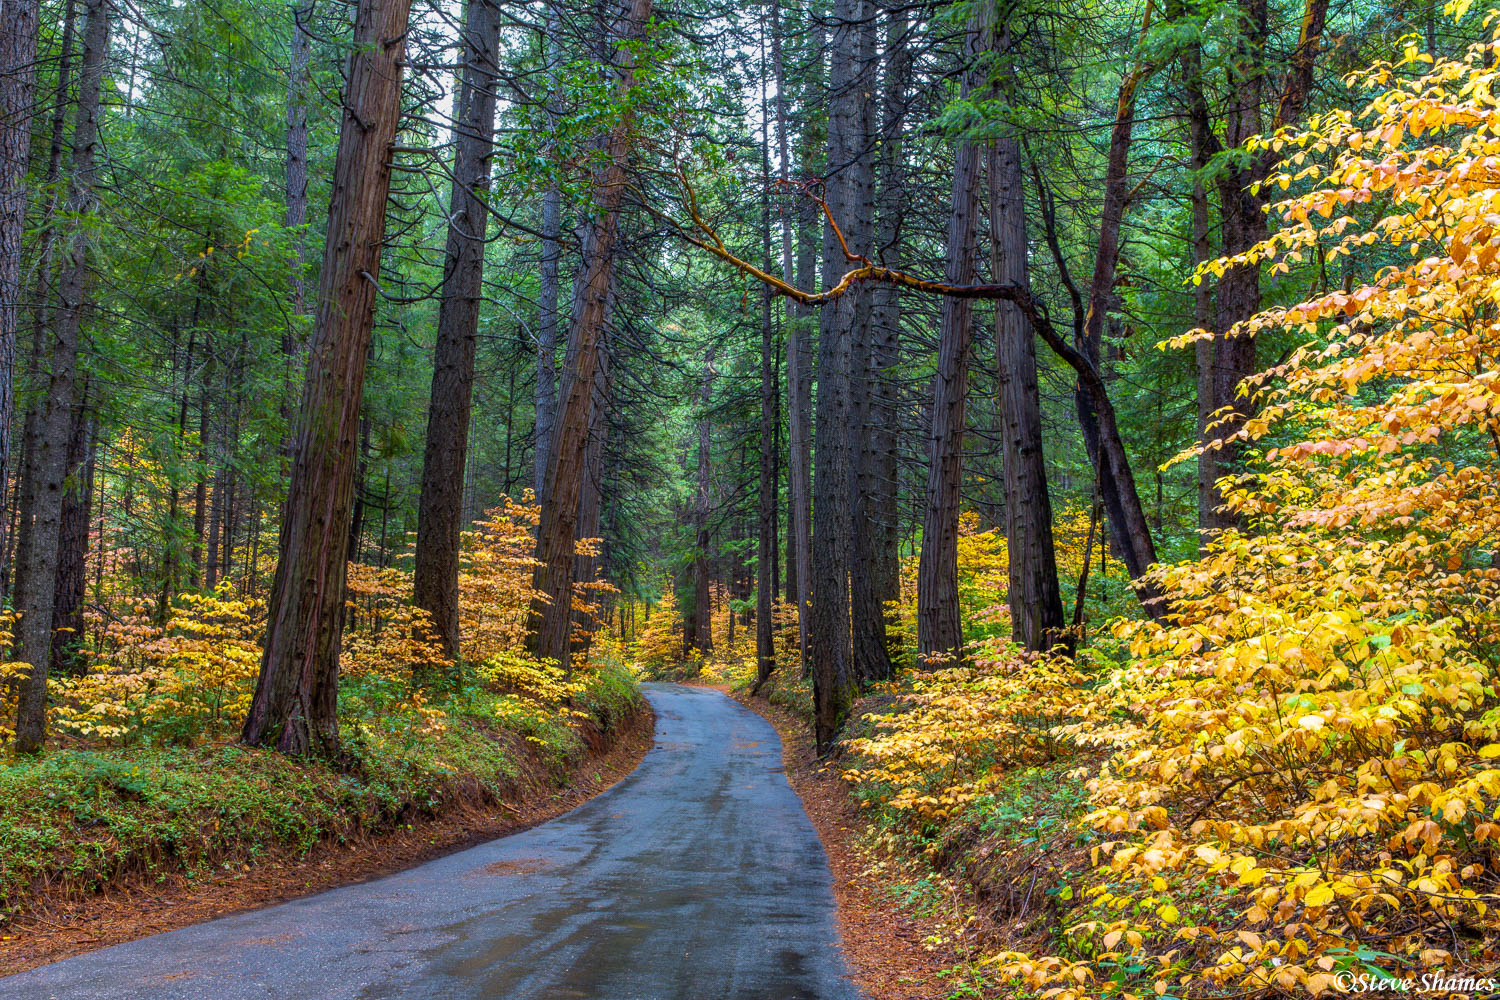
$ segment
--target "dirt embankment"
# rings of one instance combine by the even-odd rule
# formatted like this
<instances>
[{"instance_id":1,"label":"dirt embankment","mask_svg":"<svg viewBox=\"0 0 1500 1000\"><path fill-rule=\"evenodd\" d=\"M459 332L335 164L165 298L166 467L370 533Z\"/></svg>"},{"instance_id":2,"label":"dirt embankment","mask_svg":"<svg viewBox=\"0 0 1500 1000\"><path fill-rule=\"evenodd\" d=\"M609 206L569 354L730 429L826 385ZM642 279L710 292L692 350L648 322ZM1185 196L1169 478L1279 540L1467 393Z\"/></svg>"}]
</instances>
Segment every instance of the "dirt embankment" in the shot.
<instances>
[{"instance_id":1,"label":"dirt embankment","mask_svg":"<svg viewBox=\"0 0 1500 1000\"><path fill-rule=\"evenodd\" d=\"M436 817L422 818L377 834L318 844L305 854L272 853L251 864L191 881L181 874L123 879L110 884L103 892L80 898L73 894L44 899L0 930L0 975L13 974L88 951L404 870L436 857L544 822L595 796L632 773L652 744L655 719L644 701L639 712L607 733L592 729L583 733L590 751L559 784L537 760L513 800L495 803L480 796L452 801Z\"/></svg>"}]
</instances>

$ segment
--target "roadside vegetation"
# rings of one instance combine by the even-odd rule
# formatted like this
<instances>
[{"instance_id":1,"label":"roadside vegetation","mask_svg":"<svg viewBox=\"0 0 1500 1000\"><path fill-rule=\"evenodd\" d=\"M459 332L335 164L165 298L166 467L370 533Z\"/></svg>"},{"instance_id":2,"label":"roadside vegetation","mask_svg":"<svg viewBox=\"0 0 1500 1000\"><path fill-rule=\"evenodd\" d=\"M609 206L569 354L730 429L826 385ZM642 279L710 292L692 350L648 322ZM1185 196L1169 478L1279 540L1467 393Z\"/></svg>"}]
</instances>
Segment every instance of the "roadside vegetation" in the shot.
<instances>
[{"instance_id":1,"label":"roadside vegetation","mask_svg":"<svg viewBox=\"0 0 1500 1000\"><path fill-rule=\"evenodd\" d=\"M0 758L0 926L39 900L85 896L127 881L185 875L191 880L268 857L292 858L320 844L367 837L463 807L502 810L525 793L566 786L572 769L615 738L645 705L617 641L600 634L569 670L525 653L522 624L530 596L528 549L535 508L514 502L492 512L464 541L462 660L447 661L425 634L425 616L409 604L410 577L396 568L351 564L339 697L341 754L335 759L295 758L237 740L256 680L264 606L225 585L214 592L181 594L164 625L156 625L150 600L141 599L130 617L90 615L88 631L71 653L89 666L77 675L52 678L48 725L56 743L45 756Z\"/></svg>"}]
</instances>

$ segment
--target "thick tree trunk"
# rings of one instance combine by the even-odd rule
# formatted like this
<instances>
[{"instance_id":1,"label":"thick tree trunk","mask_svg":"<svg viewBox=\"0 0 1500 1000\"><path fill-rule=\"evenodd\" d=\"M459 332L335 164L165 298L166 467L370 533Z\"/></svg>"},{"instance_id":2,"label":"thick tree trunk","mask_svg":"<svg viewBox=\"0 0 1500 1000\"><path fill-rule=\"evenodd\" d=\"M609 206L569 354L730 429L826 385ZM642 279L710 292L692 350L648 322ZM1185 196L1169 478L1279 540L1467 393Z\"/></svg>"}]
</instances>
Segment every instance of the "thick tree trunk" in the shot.
<instances>
[{"instance_id":1,"label":"thick tree trunk","mask_svg":"<svg viewBox=\"0 0 1500 1000\"><path fill-rule=\"evenodd\" d=\"M556 343L557 339L561 249L561 189L556 183L551 183L544 194L541 219L542 245L538 314L537 375L535 398L535 448L534 492L538 499L542 496L552 450L557 403ZM561 59L557 39L560 27L556 4L549 4L545 48L549 65L550 87L548 98L548 121L556 121L557 62Z\"/></svg>"},{"instance_id":2,"label":"thick tree trunk","mask_svg":"<svg viewBox=\"0 0 1500 1000\"><path fill-rule=\"evenodd\" d=\"M41 748L45 736L46 684L50 666L60 529L74 403L76 367L90 271L86 227L74 222L59 286L51 350L51 370L37 425L34 452L26 459L33 469L35 495L27 557L16 604L21 615L17 633L19 659L32 665L19 690L15 746L20 753L35 753ZM73 142L73 167L68 209L75 219L92 212L95 204L94 185L104 67L109 39L109 0L88 0Z\"/></svg>"},{"instance_id":3,"label":"thick tree trunk","mask_svg":"<svg viewBox=\"0 0 1500 1000\"><path fill-rule=\"evenodd\" d=\"M439 312L419 505L414 577L414 604L428 613L439 645L447 658L456 658L459 648L459 551L463 520L463 473L466 467L488 213L485 203L490 185L496 100L497 52L502 16L496 0L469 0L464 31L464 63L460 102L464 112L455 130L457 148L450 199L445 268Z\"/></svg>"},{"instance_id":4,"label":"thick tree trunk","mask_svg":"<svg viewBox=\"0 0 1500 1000\"><path fill-rule=\"evenodd\" d=\"M866 495L867 529L875 538L869 567L875 595L882 603L899 599L900 580L897 478L899 459L899 442L897 369L900 364L902 307L898 289L884 283L872 288L871 329L872 347L868 415L871 473ZM906 94L914 61L907 41L908 25L905 9L899 3L887 3L887 37L882 95L883 117L878 169L880 179L873 250L887 266L900 267L903 247L902 228L907 195L902 137L906 107Z\"/></svg>"},{"instance_id":5,"label":"thick tree trunk","mask_svg":"<svg viewBox=\"0 0 1500 1000\"><path fill-rule=\"evenodd\" d=\"M580 488L577 540L602 539L601 534L604 475L604 460L609 428L609 414L613 384L613 365L608 343L609 321L607 316L605 326L605 342L601 344L595 376L595 389L591 410L583 477ZM575 580L581 583L597 581L602 565L602 550L599 557L578 554L575 569ZM601 618L579 615L576 622L589 636L582 645L574 643L574 651L587 655L590 639L601 623Z\"/></svg>"},{"instance_id":6,"label":"thick tree trunk","mask_svg":"<svg viewBox=\"0 0 1500 1000\"><path fill-rule=\"evenodd\" d=\"M943 299L936 368L932 385L932 408L928 447L929 470L922 542L918 571L918 653L931 663L955 660L962 656L962 636L957 585L957 557L963 441L972 331L972 299L946 295ZM974 284L980 156L977 144L963 140L956 149L946 250L945 282L950 285ZM964 48L969 59L975 59L980 28L972 25ZM966 97L973 89L978 74L970 68L962 90Z\"/></svg>"},{"instance_id":7,"label":"thick tree trunk","mask_svg":"<svg viewBox=\"0 0 1500 1000\"><path fill-rule=\"evenodd\" d=\"M849 583L852 548L851 460L853 428L851 335L857 318L857 296L845 295L821 311L818 368L819 390L815 413L817 445L813 471L813 511L808 644L814 692L816 745L825 753L836 739L857 694L858 677L852 660ZM858 209L858 182L851 165L859 151L859 110L863 99L859 87L860 24L869 12L868 0L835 0L830 69L826 198L835 219L846 220ZM844 271L845 261L837 232L825 224L822 260L824 285L833 284Z\"/></svg>"},{"instance_id":8,"label":"thick tree trunk","mask_svg":"<svg viewBox=\"0 0 1500 1000\"><path fill-rule=\"evenodd\" d=\"M997 368L1002 436L1006 530L1009 571L1008 598L1014 639L1029 650L1044 650L1063 640L1066 626L1057 571L1045 461L1034 339L1030 323L1015 303L997 302L995 308ZM1005 135L991 143L988 160L993 277L996 282L1030 288L1021 151L1013 135Z\"/></svg>"},{"instance_id":9,"label":"thick tree trunk","mask_svg":"<svg viewBox=\"0 0 1500 1000\"><path fill-rule=\"evenodd\" d=\"M864 283L850 293L855 296L854 323L851 332L851 405L853 412L850 489L852 504L850 588L851 598L851 640L854 671L861 683L889 678L893 668L886 642L884 600L875 568L882 563L885 538L877 513L881 497L879 438L892 429L883 423L887 412L872 405L874 370L872 321L873 287ZM867 98L877 90L877 68L880 61L877 24L873 2L859 26L859 76L854 83L861 98L855 139L854 204L847 236L855 247L871 247L875 212L875 181L873 165L878 144L878 101Z\"/></svg>"},{"instance_id":10,"label":"thick tree trunk","mask_svg":"<svg viewBox=\"0 0 1500 1000\"><path fill-rule=\"evenodd\" d=\"M0 19L0 491L11 470L11 429L14 422L17 332L19 328L22 272L22 239L25 229L30 190L27 179L31 148L31 123L36 111L35 87L39 14L39 0L9 0Z\"/></svg>"},{"instance_id":11,"label":"thick tree trunk","mask_svg":"<svg viewBox=\"0 0 1500 1000\"><path fill-rule=\"evenodd\" d=\"M533 585L540 595L530 607L528 649L568 667L576 521L599 347L611 291L619 211L625 192L631 121L627 115L612 128L605 142L605 163L594 180L593 217L584 227L582 265L575 283L569 335L569 371L565 372L563 399L545 485L538 534ZM651 14L652 0L631 0L613 35L618 40L613 60L617 95L624 101L634 83L631 46L642 37Z\"/></svg>"},{"instance_id":12,"label":"thick tree trunk","mask_svg":"<svg viewBox=\"0 0 1500 1000\"><path fill-rule=\"evenodd\" d=\"M267 609L268 622L256 691L243 732L243 741L295 754L338 752L337 683L351 499L361 399L376 302L393 144L398 124L410 0L361 0L356 14L316 312L315 331L299 415L280 537L279 557Z\"/></svg>"},{"instance_id":13,"label":"thick tree trunk","mask_svg":"<svg viewBox=\"0 0 1500 1000\"><path fill-rule=\"evenodd\" d=\"M88 384L86 379L72 421L60 523L57 580L53 611L52 663L54 671L82 677L87 665L79 653L83 632L83 605L86 589L86 563L88 550L97 425L89 409Z\"/></svg>"},{"instance_id":14,"label":"thick tree trunk","mask_svg":"<svg viewBox=\"0 0 1500 1000\"><path fill-rule=\"evenodd\" d=\"M34 450L33 438L40 415L43 339L49 308L54 305L52 285L55 250L58 242L55 222L62 199L58 182L61 177L75 44L76 6L74 0L66 0L50 127L48 162L43 182L50 195L45 201L30 318L32 346L31 361L25 374L33 389L34 397L27 407L22 423L21 454L4 471L9 478L11 466L16 466L14 500L16 515L13 536L4 539L4 551L8 556L14 546L14 558L0 566L0 593L8 597L19 592L20 567L25 563L24 545L29 544L29 532L21 529L21 525L29 524L34 501L34 485L27 456ZM12 367L12 378L21 375Z\"/></svg>"}]
</instances>

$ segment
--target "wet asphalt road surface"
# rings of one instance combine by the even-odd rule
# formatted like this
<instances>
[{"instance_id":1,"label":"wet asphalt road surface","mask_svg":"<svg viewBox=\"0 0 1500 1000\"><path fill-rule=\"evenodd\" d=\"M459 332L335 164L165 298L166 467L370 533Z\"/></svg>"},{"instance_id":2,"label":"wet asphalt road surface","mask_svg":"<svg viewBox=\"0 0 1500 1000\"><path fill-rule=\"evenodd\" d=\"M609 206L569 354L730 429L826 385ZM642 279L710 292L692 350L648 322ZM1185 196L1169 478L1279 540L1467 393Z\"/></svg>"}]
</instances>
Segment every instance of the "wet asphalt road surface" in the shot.
<instances>
[{"instance_id":1,"label":"wet asphalt road surface","mask_svg":"<svg viewBox=\"0 0 1500 1000\"><path fill-rule=\"evenodd\" d=\"M568 814L531 829L381 879L107 948L0 981L4 1000L197 1000L365 998L369 1000L566 1000L859 1000L838 950L830 878L822 845L781 769L779 738L767 722L716 691L671 685L645 686L657 714L656 743L632 776Z\"/></svg>"}]
</instances>

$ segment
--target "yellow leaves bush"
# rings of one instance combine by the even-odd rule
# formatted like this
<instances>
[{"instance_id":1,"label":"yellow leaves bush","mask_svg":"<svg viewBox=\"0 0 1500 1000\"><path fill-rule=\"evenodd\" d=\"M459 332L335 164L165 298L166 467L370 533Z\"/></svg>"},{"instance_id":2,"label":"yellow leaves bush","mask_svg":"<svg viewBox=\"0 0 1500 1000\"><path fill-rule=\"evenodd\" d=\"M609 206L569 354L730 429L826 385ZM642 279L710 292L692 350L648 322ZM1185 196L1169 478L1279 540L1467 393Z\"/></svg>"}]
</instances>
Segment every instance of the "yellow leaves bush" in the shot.
<instances>
[{"instance_id":1,"label":"yellow leaves bush","mask_svg":"<svg viewBox=\"0 0 1500 1000\"><path fill-rule=\"evenodd\" d=\"M904 685L890 684L901 693L894 711L864 717L873 734L845 741L860 763L844 772L846 779L862 785L867 801L878 802L915 832L953 817L1000 780L1009 769L1051 762L1069 749L1053 735L1054 728L1075 717L1079 691L1087 681L1085 674L1068 658L1026 654L1003 640L989 640L967 665L909 675Z\"/></svg>"},{"instance_id":2,"label":"yellow leaves bush","mask_svg":"<svg viewBox=\"0 0 1500 1000\"><path fill-rule=\"evenodd\" d=\"M1092 807L1081 822L1100 840L1068 925L1055 933L1053 955L999 952L989 962L1002 977L1046 997L1319 995L1335 991L1338 972L1380 970L1401 979L1436 969L1481 977L1500 969L1500 352L1500 103L1493 94L1494 39L1456 60L1379 65L1350 79L1377 92L1361 115L1335 110L1255 145L1289 159L1272 183L1292 196L1274 207L1283 227L1247 255L1207 265L1199 278L1245 262L1284 272L1302 261L1378 253L1385 262L1367 283L1266 310L1229 333L1295 332L1307 342L1251 385L1260 408L1234 435L1249 448L1273 438L1240 480L1222 482L1246 529L1221 533L1198 560L1153 571L1174 612L1169 623L1129 622L1116 628L1130 655L1093 686L1044 660L938 672L910 683L895 712L875 718L850 773L914 828L948 821L1009 765L1039 753L1104 760L1088 784Z\"/></svg>"}]
</instances>

